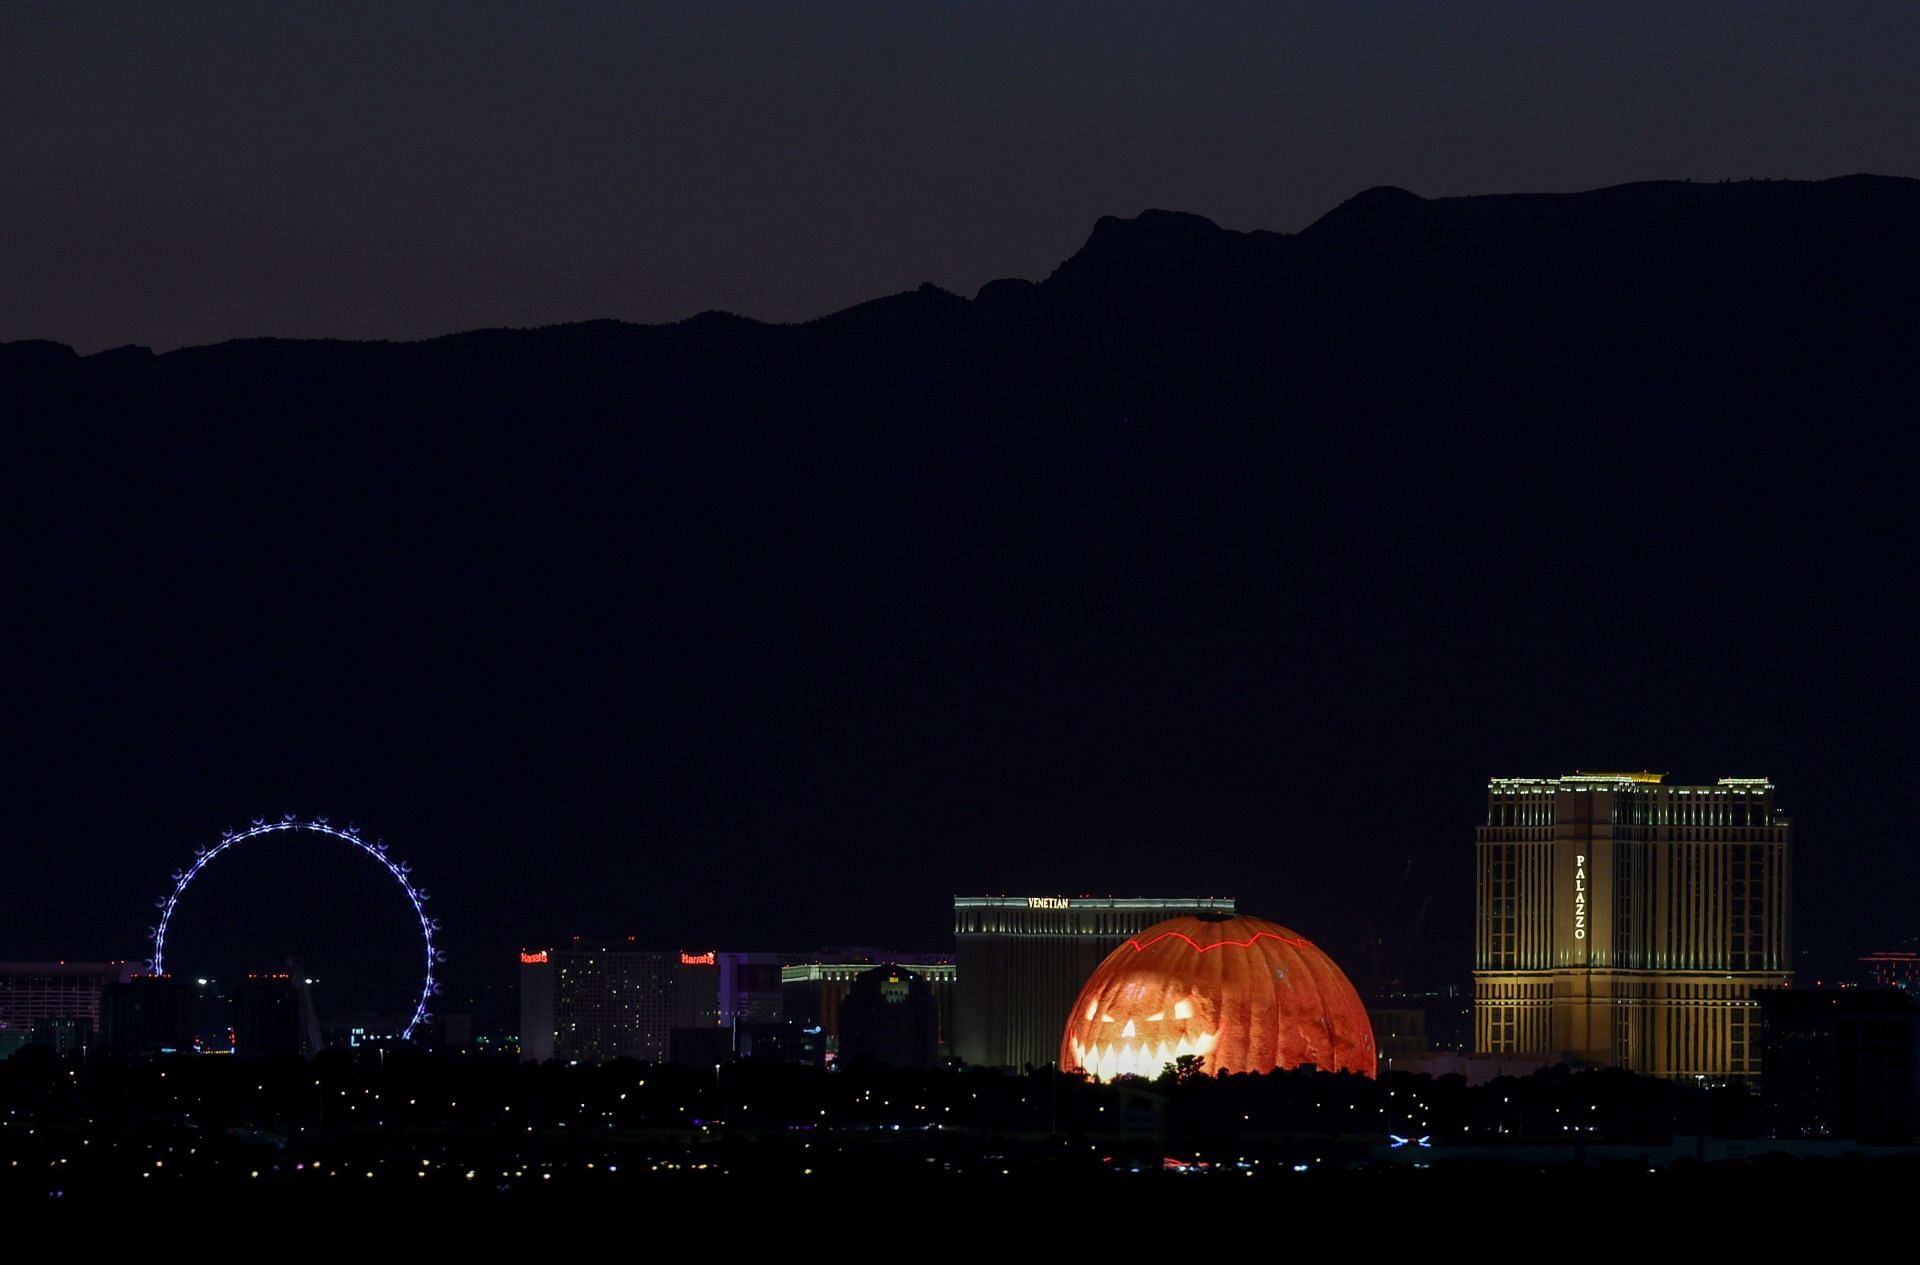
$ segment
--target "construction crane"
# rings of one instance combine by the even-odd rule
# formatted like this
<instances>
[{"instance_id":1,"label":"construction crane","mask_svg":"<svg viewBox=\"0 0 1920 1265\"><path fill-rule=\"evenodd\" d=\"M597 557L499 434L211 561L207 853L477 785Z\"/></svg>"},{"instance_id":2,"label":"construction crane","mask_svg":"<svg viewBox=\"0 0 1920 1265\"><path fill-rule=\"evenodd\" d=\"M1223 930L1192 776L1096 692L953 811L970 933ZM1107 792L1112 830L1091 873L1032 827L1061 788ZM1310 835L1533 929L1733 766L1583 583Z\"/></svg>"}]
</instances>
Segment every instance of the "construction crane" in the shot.
<instances>
[{"instance_id":1,"label":"construction crane","mask_svg":"<svg viewBox=\"0 0 1920 1265\"><path fill-rule=\"evenodd\" d=\"M1404 865L1384 915L1369 941L1370 995L1378 999L1401 990L1413 952L1418 946L1432 898L1431 890L1425 892L1403 941L1397 941L1397 948L1389 948L1389 942L1399 924L1397 918L1412 875L1415 860L1409 856Z\"/></svg>"}]
</instances>

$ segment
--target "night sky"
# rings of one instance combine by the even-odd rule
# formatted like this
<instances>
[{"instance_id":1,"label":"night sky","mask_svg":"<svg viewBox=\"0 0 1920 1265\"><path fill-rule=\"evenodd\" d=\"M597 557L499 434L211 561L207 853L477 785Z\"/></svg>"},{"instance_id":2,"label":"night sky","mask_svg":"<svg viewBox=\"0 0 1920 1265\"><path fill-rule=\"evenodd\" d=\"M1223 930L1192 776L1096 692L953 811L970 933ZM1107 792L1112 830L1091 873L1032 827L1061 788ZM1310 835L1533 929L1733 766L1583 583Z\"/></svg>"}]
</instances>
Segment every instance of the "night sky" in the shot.
<instances>
[{"instance_id":1,"label":"night sky","mask_svg":"<svg viewBox=\"0 0 1920 1265\"><path fill-rule=\"evenodd\" d=\"M953 893L1227 895L1330 946L1365 988L1372 928L1421 987L1467 981L1471 842L1487 776L1651 767L1684 782L1769 774L1798 826L1799 941L1820 968L1913 935L1903 786L1915 762L1908 649L1910 439L1882 442L1882 396L1764 414L1652 408L1568 422L1581 400L1516 399L1498 444L1456 417L1257 416L1024 396L985 373L978 419L951 383L910 400L881 363L916 337L839 333L813 377L860 384L789 408L762 348L710 324L685 335L726 408L555 375L547 407L468 397L498 364L454 349L391 396L362 360L333 413L334 362L174 358L164 408L102 369L94 402L8 419L8 613L0 959L137 957L168 873L226 828L291 811L356 823L413 861L446 925L455 1003L503 1020L515 949L584 933L696 948L947 947ZM1102 6L504 5L58 6L0 16L0 340L172 349L249 336L391 340L606 317L659 323L718 308L773 322L810 318L929 281L967 297L995 277L1046 278L1108 216L1171 207L1235 228L1297 232L1364 188L1395 184L1425 196L1572 191L1643 179L1920 175L1920 112L1910 108L1920 13L1880 6L1686 5ZM358 858L273 844L211 872L178 924L182 968L248 970L293 947L369 1006L405 989L406 910ZM1738 385L1765 400L1777 357Z\"/></svg>"},{"instance_id":2,"label":"night sky","mask_svg":"<svg viewBox=\"0 0 1920 1265\"><path fill-rule=\"evenodd\" d=\"M1920 16L1904 6L1791 3L1431 4L1101 4L510 4L479 0L452 5L16 5L0 26L0 338L54 338L88 351L132 342L161 349L251 335L415 339L455 330L610 317L651 323L716 308L768 320L803 319L928 281L965 294L998 276L1042 276L1076 247L1097 217L1168 206L1235 227L1295 231L1361 188L1392 183L1427 196L1573 190L1643 179L1915 174L1920 133L1911 87Z\"/></svg>"}]
</instances>

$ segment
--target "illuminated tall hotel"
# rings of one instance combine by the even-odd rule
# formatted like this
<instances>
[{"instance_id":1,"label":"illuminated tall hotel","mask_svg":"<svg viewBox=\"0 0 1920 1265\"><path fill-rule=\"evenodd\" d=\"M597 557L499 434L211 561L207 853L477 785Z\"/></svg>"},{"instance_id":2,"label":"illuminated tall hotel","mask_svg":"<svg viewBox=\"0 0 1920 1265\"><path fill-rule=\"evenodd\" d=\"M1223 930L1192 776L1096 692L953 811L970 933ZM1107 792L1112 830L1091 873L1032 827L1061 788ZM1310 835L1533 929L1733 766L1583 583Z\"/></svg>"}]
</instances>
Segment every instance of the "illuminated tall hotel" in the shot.
<instances>
[{"instance_id":1,"label":"illuminated tall hotel","mask_svg":"<svg viewBox=\"0 0 1920 1265\"><path fill-rule=\"evenodd\" d=\"M676 977L690 967L713 969L713 956L641 949L628 939L575 939L565 947L520 950L521 1058L531 1061L559 1060L590 1063L625 1057L658 1063L667 1061L670 1033L676 1017Z\"/></svg>"},{"instance_id":2,"label":"illuminated tall hotel","mask_svg":"<svg viewBox=\"0 0 1920 1265\"><path fill-rule=\"evenodd\" d=\"M973 1066L1044 1066L1056 1060L1067 1016L1083 984L1105 957L1130 936L1158 922L1184 914L1236 912L1231 898L1160 899L1039 896L954 897L956 939L954 1013L949 1033L953 1054Z\"/></svg>"},{"instance_id":3,"label":"illuminated tall hotel","mask_svg":"<svg viewBox=\"0 0 1920 1265\"><path fill-rule=\"evenodd\" d=\"M1553 779L1493 778L1488 787L1487 817L1476 838L1474 1001L1475 1050L1495 1054L1539 1053L1661 1076L1749 1077L1760 1070L1760 1017L1753 990L1790 984L1791 828L1773 804L1774 786L1765 778L1724 778L1710 786L1675 786L1653 773L1578 773Z\"/></svg>"}]
</instances>

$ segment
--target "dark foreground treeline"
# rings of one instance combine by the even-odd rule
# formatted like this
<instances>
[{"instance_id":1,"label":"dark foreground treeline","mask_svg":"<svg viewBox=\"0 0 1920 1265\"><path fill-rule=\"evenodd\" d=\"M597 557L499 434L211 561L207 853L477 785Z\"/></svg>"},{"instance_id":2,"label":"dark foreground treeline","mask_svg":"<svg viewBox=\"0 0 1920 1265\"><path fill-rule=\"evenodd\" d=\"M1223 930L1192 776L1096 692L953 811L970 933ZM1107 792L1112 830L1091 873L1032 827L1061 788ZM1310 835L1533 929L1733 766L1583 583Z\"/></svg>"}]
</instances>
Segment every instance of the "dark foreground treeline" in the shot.
<instances>
[{"instance_id":1,"label":"dark foreground treeline","mask_svg":"<svg viewBox=\"0 0 1920 1265\"><path fill-rule=\"evenodd\" d=\"M1471 1088L1460 1078L1396 1075L1388 1082L1306 1071L1214 1078L1201 1075L1099 1086L1068 1076L849 1067L833 1070L746 1061L715 1070L621 1062L598 1067L524 1066L504 1059L332 1052L311 1061L179 1057L137 1062L63 1059L32 1048L0 1064L0 1183L16 1190L171 1189L184 1182L303 1191L587 1190L638 1180L700 1183L723 1177L881 1181L970 1178L1295 1179L1297 1174L1405 1165L1410 1154L1437 1166L1467 1163L1462 1148L1505 1147L1516 1165L1537 1165L1543 1146L1666 1147L1674 1136L1761 1137L1766 1127L1758 1098L1741 1088L1666 1083L1616 1071L1552 1071ZM1411 1149L1389 1147L1392 1136L1416 1139Z\"/></svg>"}]
</instances>

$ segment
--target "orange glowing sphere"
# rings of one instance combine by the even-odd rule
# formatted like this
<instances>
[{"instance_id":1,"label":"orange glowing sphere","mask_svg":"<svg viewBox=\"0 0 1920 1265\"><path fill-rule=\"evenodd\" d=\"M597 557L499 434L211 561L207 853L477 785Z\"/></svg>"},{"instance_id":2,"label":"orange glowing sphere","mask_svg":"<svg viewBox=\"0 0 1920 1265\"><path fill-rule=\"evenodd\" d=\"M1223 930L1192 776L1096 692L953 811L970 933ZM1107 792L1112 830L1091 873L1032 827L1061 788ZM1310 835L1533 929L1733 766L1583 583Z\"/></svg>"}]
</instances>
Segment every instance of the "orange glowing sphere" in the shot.
<instances>
[{"instance_id":1,"label":"orange glowing sphere","mask_svg":"<svg viewBox=\"0 0 1920 1265\"><path fill-rule=\"evenodd\" d=\"M1060 1067L1106 1081L1127 1073L1153 1077L1184 1054L1201 1056L1203 1072L1260 1072L1311 1065L1323 1070L1375 1075L1375 1047L1369 1019L1358 993L1332 959L1306 939L1278 924L1246 916L1203 915L1177 917L1149 927L1116 949L1091 975L1070 1011L1061 1044Z\"/></svg>"}]
</instances>

